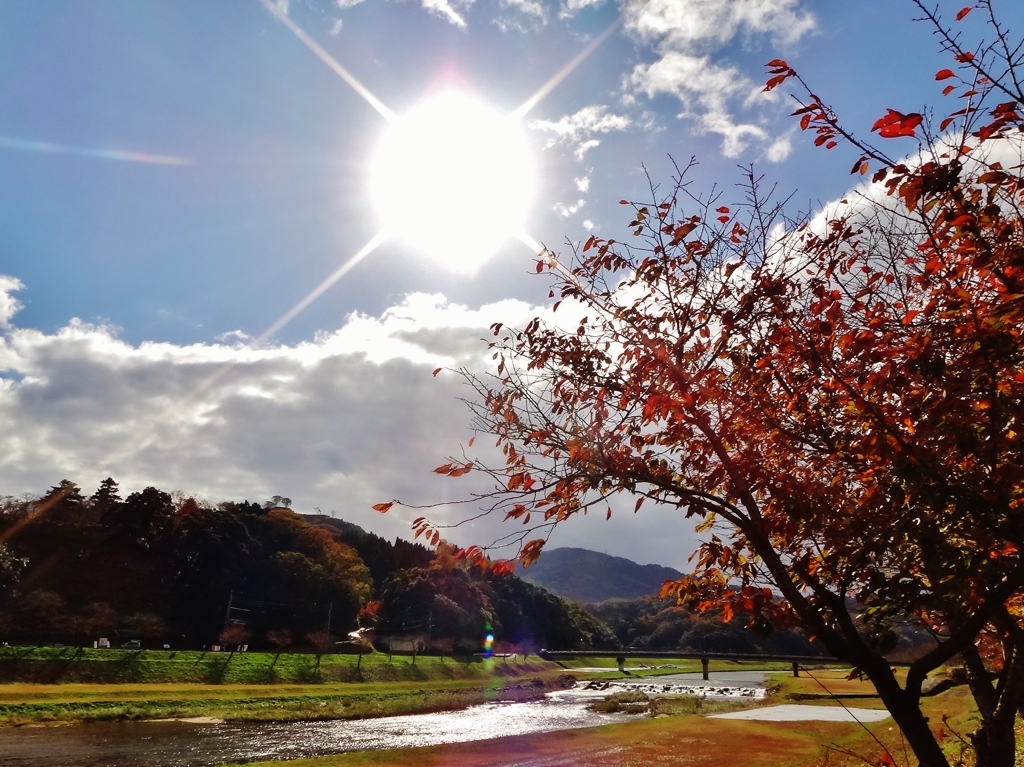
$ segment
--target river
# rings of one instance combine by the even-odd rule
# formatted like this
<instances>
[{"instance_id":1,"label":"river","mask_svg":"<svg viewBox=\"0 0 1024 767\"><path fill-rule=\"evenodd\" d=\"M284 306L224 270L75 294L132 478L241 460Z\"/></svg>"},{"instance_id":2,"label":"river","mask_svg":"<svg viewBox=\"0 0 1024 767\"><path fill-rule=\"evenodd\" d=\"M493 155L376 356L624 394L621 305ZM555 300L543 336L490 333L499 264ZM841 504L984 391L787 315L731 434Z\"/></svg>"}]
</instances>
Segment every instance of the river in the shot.
<instances>
[{"instance_id":1,"label":"river","mask_svg":"<svg viewBox=\"0 0 1024 767\"><path fill-rule=\"evenodd\" d=\"M764 692L765 675L761 672L720 672L704 684L699 673L617 680L609 690L586 689L586 682L574 689L552 693L537 702L485 704L459 711L359 720L301 722L194 723L174 721L97 723L56 727L28 727L0 730L0 766L13 767L206 767L224 762L242 763L255 760L312 757L352 751L434 745L597 726L624 719L624 715L595 713L587 709L588 702L624 688L640 688L648 692L705 694L711 697L760 697Z\"/></svg>"}]
</instances>

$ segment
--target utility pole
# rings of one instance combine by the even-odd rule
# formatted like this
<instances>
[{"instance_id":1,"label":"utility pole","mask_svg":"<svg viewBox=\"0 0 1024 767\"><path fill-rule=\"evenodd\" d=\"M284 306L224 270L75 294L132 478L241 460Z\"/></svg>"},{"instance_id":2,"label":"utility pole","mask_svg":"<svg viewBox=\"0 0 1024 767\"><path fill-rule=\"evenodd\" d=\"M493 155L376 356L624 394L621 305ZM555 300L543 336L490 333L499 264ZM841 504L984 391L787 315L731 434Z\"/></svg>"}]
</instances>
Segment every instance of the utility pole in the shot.
<instances>
[{"instance_id":1,"label":"utility pole","mask_svg":"<svg viewBox=\"0 0 1024 767\"><path fill-rule=\"evenodd\" d=\"M233 589L229 593L229 599L225 615L223 629L227 630L230 624L231 613L232 609L233 597Z\"/></svg>"}]
</instances>

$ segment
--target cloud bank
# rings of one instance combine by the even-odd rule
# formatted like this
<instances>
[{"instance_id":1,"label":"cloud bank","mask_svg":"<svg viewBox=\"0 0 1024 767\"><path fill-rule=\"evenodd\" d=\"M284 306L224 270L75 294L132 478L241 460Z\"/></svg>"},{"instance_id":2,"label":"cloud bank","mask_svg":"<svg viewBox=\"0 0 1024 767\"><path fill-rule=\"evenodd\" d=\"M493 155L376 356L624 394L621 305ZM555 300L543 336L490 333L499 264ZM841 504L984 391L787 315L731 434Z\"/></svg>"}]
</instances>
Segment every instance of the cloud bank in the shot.
<instances>
[{"instance_id":1,"label":"cloud bank","mask_svg":"<svg viewBox=\"0 0 1024 767\"><path fill-rule=\"evenodd\" d=\"M113 329L73 320L52 334L18 326L12 321L19 305L12 293L24 287L15 279L0 276L0 418L6 426L0 433L0 493L40 493L66 476L89 489L110 474L130 491L152 484L220 500L249 498L260 502L274 494L288 495L307 512L315 506L365 520L371 505L394 495L414 502L437 501L465 489L433 476L430 470L467 438L468 413L458 398L464 390L454 375L431 376L434 367L484 367L488 326L497 320L523 322L535 313L525 302L505 301L473 309L449 303L440 295L413 294L378 317L352 313L340 329L295 346L142 343L136 347L119 339ZM404 536L409 530L400 512L381 521Z\"/></svg>"},{"instance_id":2,"label":"cloud bank","mask_svg":"<svg viewBox=\"0 0 1024 767\"><path fill-rule=\"evenodd\" d=\"M800 8L800 0L626 0L622 8L626 31L640 42L652 47L658 56L653 62L637 64L625 79L628 92L645 94L649 99L661 94L674 95L683 105L679 118L692 120L698 133L717 134L722 137L722 152L729 157L736 157L752 146L764 147L767 160L778 162L788 155L788 142L774 137L751 116L757 104L770 99L760 92L762 84L753 82L733 66L722 61L726 48L739 42L748 46L766 37L776 46L791 46L815 28L814 16ZM747 114L746 120L736 115L741 111Z\"/></svg>"},{"instance_id":3,"label":"cloud bank","mask_svg":"<svg viewBox=\"0 0 1024 767\"><path fill-rule=\"evenodd\" d=\"M550 310L513 299L472 308L452 303L440 295L412 294L376 317L352 313L340 328L302 344L257 347L247 343L127 344L109 327L72 320L52 334L18 326L14 319L19 303L12 294L25 288L18 279L0 277L0 410L0 494L39 494L66 477L91 492L105 476L114 476L126 494L150 485L204 497L214 502L245 499L261 502L276 494L293 498L296 510L331 512L388 537L410 537L410 521L424 512L396 507L383 517L370 509L373 504L396 497L412 503L450 503L486 486L436 475L431 471L469 440L469 412L458 398L470 395L458 376L446 371L434 378L435 367L493 369L486 342L493 322L521 325ZM672 512L666 511L594 524L590 519L564 526L553 543L609 550L622 556L681 565L685 553L652 526ZM461 544L486 543L512 531L498 519L484 519L454 531L450 537ZM469 517L475 506L450 506L428 512L440 522L454 522ZM493 450L486 437L477 440L473 452ZM574 324L570 311L561 320Z\"/></svg>"}]
</instances>

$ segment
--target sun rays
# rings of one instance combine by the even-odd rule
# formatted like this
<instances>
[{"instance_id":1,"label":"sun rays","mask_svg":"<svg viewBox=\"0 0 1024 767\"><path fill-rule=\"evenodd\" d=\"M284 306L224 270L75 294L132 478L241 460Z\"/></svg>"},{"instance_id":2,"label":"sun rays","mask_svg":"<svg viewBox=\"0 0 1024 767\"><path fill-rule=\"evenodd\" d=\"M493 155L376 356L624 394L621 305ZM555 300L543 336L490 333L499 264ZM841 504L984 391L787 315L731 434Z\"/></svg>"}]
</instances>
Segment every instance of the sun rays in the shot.
<instances>
[{"instance_id":1,"label":"sun rays","mask_svg":"<svg viewBox=\"0 0 1024 767\"><path fill-rule=\"evenodd\" d=\"M145 429L136 432L97 462L96 467L106 471L119 460L143 449L157 438L157 427L186 412L189 406L230 372L236 363L227 361L198 383L186 394L152 417ZM270 339L381 246L394 237L402 237L401 233L382 229L342 264L254 339L253 346L258 347ZM326 51L276 5L269 0L258 0L264 8L391 125L400 126L404 116L399 116ZM499 118L516 125L531 111L604 43L621 26L621 20L616 20L512 112ZM186 165L192 162L185 158L101 149L86 149L0 138L0 145L31 151L85 155L109 159L168 165ZM503 238L519 240L533 255L543 253L545 249L527 230L520 216L507 219L507 230L501 233ZM467 105L463 116L474 117L476 110L490 109L480 101ZM458 197L476 193L473 189L447 191L448 196ZM509 173L508 166L500 163L492 170L499 173ZM528 195L527 184L521 184L514 194ZM482 123L478 129L485 132L496 130L489 124ZM492 152L506 151L507 145L488 148ZM499 201L503 205L515 205L519 201L511 199ZM450 267L459 272L459 265L453 262ZM517 155L513 163L525 162ZM441 223L457 226L457 221Z\"/></svg>"},{"instance_id":2,"label":"sun rays","mask_svg":"<svg viewBox=\"0 0 1024 767\"><path fill-rule=\"evenodd\" d=\"M311 51L354 90L362 98L388 121L394 121L396 114L381 101L353 75L341 65L303 30L284 12L277 6L269 0L258 0L262 5L272 14Z\"/></svg>"},{"instance_id":3,"label":"sun rays","mask_svg":"<svg viewBox=\"0 0 1024 767\"><path fill-rule=\"evenodd\" d=\"M517 108L503 118L490 114L487 105L458 92L446 93L422 101L400 117L305 32L287 13L271 0L257 1L391 125L374 158L370 195L384 225L374 248L390 239L400 239L414 249L428 253L452 271L471 274L508 238L519 240L536 255L545 249L524 228L525 207L533 191L532 164L519 138L505 129L514 125L517 132L522 119L595 52L623 23L619 17ZM323 284L272 326L272 332L278 331L327 289ZM338 271L348 272L348 264ZM421 135L403 135L418 131Z\"/></svg>"},{"instance_id":4,"label":"sun rays","mask_svg":"<svg viewBox=\"0 0 1024 767\"><path fill-rule=\"evenodd\" d=\"M540 103L550 93L571 73L576 69L606 41L623 23L620 17L594 39L575 57L542 86L518 108L512 114L517 119L521 119Z\"/></svg>"},{"instance_id":5,"label":"sun rays","mask_svg":"<svg viewBox=\"0 0 1024 767\"><path fill-rule=\"evenodd\" d=\"M385 234L380 232L336 270L326 278L258 337L257 341L261 343L270 338L316 300L346 274L374 251L386 240Z\"/></svg>"}]
</instances>

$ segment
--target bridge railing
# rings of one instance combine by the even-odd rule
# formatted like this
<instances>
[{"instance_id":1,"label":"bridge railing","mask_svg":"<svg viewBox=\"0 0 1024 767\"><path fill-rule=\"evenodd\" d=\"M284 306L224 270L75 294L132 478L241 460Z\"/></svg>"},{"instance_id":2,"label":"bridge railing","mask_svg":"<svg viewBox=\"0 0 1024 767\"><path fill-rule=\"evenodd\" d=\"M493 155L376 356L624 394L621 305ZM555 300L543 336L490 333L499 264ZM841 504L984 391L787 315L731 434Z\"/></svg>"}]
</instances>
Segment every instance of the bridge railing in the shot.
<instances>
[{"instance_id":1,"label":"bridge railing","mask_svg":"<svg viewBox=\"0 0 1024 767\"><path fill-rule=\"evenodd\" d=\"M833 657L804 655L705 652L628 650L620 651L553 651L542 649L537 654L546 660L556 661L561 660L573 660L583 657L609 657L618 659L621 671L626 658L664 658L700 660L702 665L703 680L709 680L709 666L711 660L785 662L792 663L793 676L799 676L800 666L831 664L838 663Z\"/></svg>"}]
</instances>

